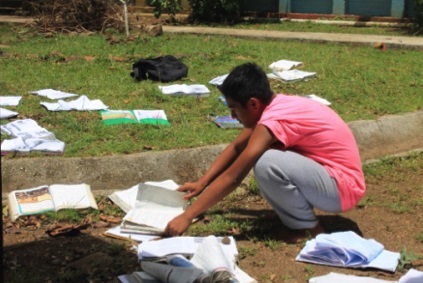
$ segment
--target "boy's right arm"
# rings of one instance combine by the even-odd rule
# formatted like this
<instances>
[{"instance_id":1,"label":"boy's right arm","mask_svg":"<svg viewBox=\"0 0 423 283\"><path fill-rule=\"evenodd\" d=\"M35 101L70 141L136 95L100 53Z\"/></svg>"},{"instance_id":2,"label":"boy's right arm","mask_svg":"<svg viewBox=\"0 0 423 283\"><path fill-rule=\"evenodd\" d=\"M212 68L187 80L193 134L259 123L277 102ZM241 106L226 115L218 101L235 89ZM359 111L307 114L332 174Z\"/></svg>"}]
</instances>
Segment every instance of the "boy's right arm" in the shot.
<instances>
[{"instance_id":1,"label":"boy's right arm","mask_svg":"<svg viewBox=\"0 0 423 283\"><path fill-rule=\"evenodd\" d=\"M185 199L189 199L200 194L208 185L231 165L245 148L252 133L252 129L244 128L237 138L230 143L214 161L207 171L195 182L190 183L186 183L178 188L178 191L188 192L184 197Z\"/></svg>"}]
</instances>

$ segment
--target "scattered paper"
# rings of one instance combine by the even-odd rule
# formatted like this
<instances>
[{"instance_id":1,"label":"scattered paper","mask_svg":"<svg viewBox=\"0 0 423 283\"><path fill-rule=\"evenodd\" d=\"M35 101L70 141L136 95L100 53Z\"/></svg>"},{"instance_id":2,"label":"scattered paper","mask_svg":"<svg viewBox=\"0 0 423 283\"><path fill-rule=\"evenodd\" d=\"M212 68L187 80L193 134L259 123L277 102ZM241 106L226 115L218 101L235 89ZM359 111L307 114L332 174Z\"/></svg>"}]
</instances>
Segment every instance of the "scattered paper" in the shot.
<instances>
[{"instance_id":1,"label":"scattered paper","mask_svg":"<svg viewBox=\"0 0 423 283\"><path fill-rule=\"evenodd\" d=\"M42 102L39 103L48 109L48 110L53 111L64 111L77 110L81 111L90 110L103 110L109 108L102 101L97 99L95 100L90 100L87 96L83 95L84 96L81 96L77 99L69 102L62 100L58 100L58 103Z\"/></svg>"},{"instance_id":2,"label":"scattered paper","mask_svg":"<svg viewBox=\"0 0 423 283\"><path fill-rule=\"evenodd\" d=\"M62 99L77 96L76 94L64 92L56 90L50 89L43 89L41 90L29 92L32 94L36 94L40 96L46 97L53 100L54 99Z\"/></svg>"},{"instance_id":3,"label":"scattered paper","mask_svg":"<svg viewBox=\"0 0 423 283\"><path fill-rule=\"evenodd\" d=\"M18 112L13 111L0 107L0 119L6 119L17 116L18 114Z\"/></svg>"},{"instance_id":4,"label":"scattered paper","mask_svg":"<svg viewBox=\"0 0 423 283\"><path fill-rule=\"evenodd\" d=\"M142 260L158 258L162 258L170 254L181 254L185 256L192 256L197 250L199 246L203 241L206 237L200 237L180 236L182 237L163 238L163 239L141 243L138 247L138 259ZM228 244L222 243L223 237L217 237L222 247L226 254L235 256L236 257L238 256L238 252L234 238L230 235Z\"/></svg>"},{"instance_id":5,"label":"scattered paper","mask_svg":"<svg viewBox=\"0 0 423 283\"><path fill-rule=\"evenodd\" d=\"M205 85L197 84L193 85L179 84L173 84L175 85L163 86L159 86L159 88L162 92L163 94L184 95L208 96L210 92L210 91Z\"/></svg>"},{"instance_id":6,"label":"scattered paper","mask_svg":"<svg viewBox=\"0 0 423 283\"><path fill-rule=\"evenodd\" d=\"M63 153L65 146L63 142L56 139L54 134L41 127L32 119L26 119L22 120L17 120L1 126L1 132L16 138L3 140L1 147L2 154L13 152L19 152L42 151L52 153Z\"/></svg>"},{"instance_id":7,"label":"scattered paper","mask_svg":"<svg viewBox=\"0 0 423 283\"><path fill-rule=\"evenodd\" d=\"M226 75L219 76L209 81L209 84L216 85L214 86L219 86L223 84L224 81L229 74L224 74Z\"/></svg>"},{"instance_id":8,"label":"scattered paper","mask_svg":"<svg viewBox=\"0 0 423 283\"><path fill-rule=\"evenodd\" d=\"M104 124L108 125L127 124L134 123L169 126L170 124L164 111L162 110L102 110L100 113Z\"/></svg>"},{"instance_id":9,"label":"scattered paper","mask_svg":"<svg viewBox=\"0 0 423 283\"><path fill-rule=\"evenodd\" d=\"M315 77L316 73L314 72L309 72L292 69L294 70L280 71L275 71L271 73L267 74L268 78L275 79L277 79L283 82L291 82L301 80L307 80L307 79Z\"/></svg>"},{"instance_id":10,"label":"scattered paper","mask_svg":"<svg viewBox=\"0 0 423 283\"><path fill-rule=\"evenodd\" d=\"M285 71L290 70L297 67L301 66L303 64L302 62L287 60L278 60L280 61L272 62L269 66L269 68L273 71Z\"/></svg>"},{"instance_id":11,"label":"scattered paper","mask_svg":"<svg viewBox=\"0 0 423 283\"><path fill-rule=\"evenodd\" d=\"M18 106L20 101L22 97L20 96L1 96L0 99L0 106Z\"/></svg>"},{"instance_id":12,"label":"scattered paper","mask_svg":"<svg viewBox=\"0 0 423 283\"><path fill-rule=\"evenodd\" d=\"M407 273L400 278L399 283L422 283L423 281L423 271L420 271L413 268L411 268Z\"/></svg>"},{"instance_id":13,"label":"scattered paper","mask_svg":"<svg viewBox=\"0 0 423 283\"><path fill-rule=\"evenodd\" d=\"M398 283L398 281L388 281L386 280L369 277L361 276L349 275L332 272L331 273L324 275L311 278L308 282L311 283Z\"/></svg>"},{"instance_id":14,"label":"scattered paper","mask_svg":"<svg viewBox=\"0 0 423 283\"><path fill-rule=\"evenodd\" d=\"M361 268L373 268L395 272L401 254L385 250L383 245L372 239L363 239L355 233L351 231L346 232L340 232L329 234L320 234L314 239L307 241L305 246L296 257L297 261L309 262L317 264L342 267Z\"/></svg>"}]
</instances>

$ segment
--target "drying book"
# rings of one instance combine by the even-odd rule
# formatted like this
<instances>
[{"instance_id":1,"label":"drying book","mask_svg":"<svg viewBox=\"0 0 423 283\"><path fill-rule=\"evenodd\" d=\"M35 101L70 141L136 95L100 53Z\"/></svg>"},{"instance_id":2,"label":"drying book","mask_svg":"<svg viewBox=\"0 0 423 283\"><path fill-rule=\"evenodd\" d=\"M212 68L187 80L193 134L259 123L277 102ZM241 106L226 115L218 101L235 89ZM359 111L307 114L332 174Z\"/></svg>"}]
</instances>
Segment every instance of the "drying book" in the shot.
<instances>
[{"instance_id":1,"label":"drying book","mask_svg":"<svg viewBox=\"0 0 423 283\"><path fill-rule=\"evenodd\" d=\"M14 221L20 216L26 215L41 214L50 211L57 211L61 209L79 209L90 208L98 209L97 205L89 185L85 184L68 185L60 184L56 184L54 185L44 185L33 188L13 191L8 194L9 210L10 210L11 220Z\"/></svg>"},{"instance_id":2,"label":"drying book","mask_svg":"<svg viewBox=\"0 0 423 283\"><path fill-rule=\"evenodd\" d=\"M163 234L168 222L180 214L184 211L188 203L183 197L185 193L157 186L140 183L138 187L134 208L131 208L124 218L121 224L121 232L126 233L134 233L159 235Z\"/></svg>"},{"instance_id":3,"label":"drying book","mask_svg":"<svg viewBox=\"0 0 423 283\"><path fill-rule=\"evenodd\" d=\"M161 126L169 126L170 124L164 111L162 110L104 110L100 112L104 125L129 124L135 123L142 124L147 124Z\"/></svg>"}]
</instances>

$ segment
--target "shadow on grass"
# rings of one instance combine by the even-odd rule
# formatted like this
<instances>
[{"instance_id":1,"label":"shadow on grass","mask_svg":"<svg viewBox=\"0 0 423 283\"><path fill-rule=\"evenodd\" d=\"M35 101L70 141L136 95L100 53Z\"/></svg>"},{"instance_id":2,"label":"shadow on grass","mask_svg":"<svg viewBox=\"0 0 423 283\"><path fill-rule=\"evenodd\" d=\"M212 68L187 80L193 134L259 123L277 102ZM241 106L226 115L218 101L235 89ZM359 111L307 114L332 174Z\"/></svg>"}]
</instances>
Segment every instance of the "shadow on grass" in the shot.
<instances>
[{"instance_id":1,"label":"shadow on grass","mask_svg":"<svg viewBox=\"0 0 423 283\"><path fill-rule=\"evenodd\" d=\"M129 273L139 270L139 266L136 254L124 246L121 241L106 240L86 234L81 234L74 236L43 237L43 239L37 239L32 242L3 247L3 282L13 283L22 282L30 283L49 282L62 283L109 282L117 282L117 276L122 274Z\"/></svg>"},{"instance_id":2,"label":"shadow on grass","mask_svg":"<svg viewBox=\"0 0 423 283\"><path fill-rule=\"evenodd\" d=\"M281 239L281 235L288 233L290 231L287 227L283 225L276 213L271 209L250 210L250 209L239 208L231 210L230 214L224 218L238 227L243 227L240 235L235 236L241 240L248 240L253 238L259 240L275 239L276 240ZM358 235L363 236L363 234L356 222L351 219L338 215L318 215L318 219L328 234L329 233L347 231L353 231ZM209 215L221 215L226 214L221 210L217 210Z\"/></svg>"}]
</instances>

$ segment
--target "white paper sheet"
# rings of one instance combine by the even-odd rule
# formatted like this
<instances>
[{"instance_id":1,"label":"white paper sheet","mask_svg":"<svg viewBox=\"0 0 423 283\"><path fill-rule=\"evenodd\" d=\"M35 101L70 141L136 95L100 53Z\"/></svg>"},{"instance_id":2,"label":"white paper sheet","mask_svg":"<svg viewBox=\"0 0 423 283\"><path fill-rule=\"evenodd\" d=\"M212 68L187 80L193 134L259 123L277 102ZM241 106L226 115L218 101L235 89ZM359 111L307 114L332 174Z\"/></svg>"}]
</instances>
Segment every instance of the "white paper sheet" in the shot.
<instances>
[{"instance_id":1,"label":"white paper sheet","mask_svg":"<svg viewBox=\"0 0 423 283\"><path fill-rule=\"evenodd\" d=\"M18 106L20 101L22 97L23 96L1 96L0 99L0 106Z\"/></svg>"},{"instance_id":2,"label":"white paper sheet","mask_svg":"<svg viewBox=\"0 0 423 283\"><path fill-rule=\"evenodd\" d=\"M62 99L77 96L76 94L64 92L56 90L50 89L44 89L36 91L32 91L29 93L49 98L50 99Z\"/></svg>"},{"instance_id":3,"label":"white paper sheet","mask_svg":"<svg viewBox=\"0 0 423 283\"><path fill-rule=\"evenodd\" d=\"M90 100L87 96L83 95L84 96L81 96L77 99L69 102L62 100L57 100L59 101L55 103L45 102L40 102L40 104L47 108L50 111L66 111L75 110L82 111L99 110L103 110L109 108L102 101L97 99L95 100Z\"/></svg>"},{"instance_id":4,"label":"white paper sheet","mask_svg":"<svg viewBox=\"0 0 423 283\"><path fill-rule=\"evenodd\" d=\"M186 95L196 95L207 96L210 92L210 91L205 85L197 84L192 85L180 84L176 84L172 85L164 86L159 86L159 89L163 92L161 93L166 94L181 95L179 94Z\"/></svg>"},{"instance_id":5,"label":"white paper sheet","mask_svg":"<svg viewBox=\"0 0 423 283\"><path fill-rule=\"evenodd\" d=\"M308 283L398 283L398 281L390 281L364 276L359 276L343 274L332 272L326 275L318 276L309 279Z\"/></svg>"},{"instance_id":6,"label":"white paper sheet","mask_svg":"<svg viewBox=\"0 0 423 283\"><path fill-rule=\"evenodd\" d=\"M0 107L0 119L6 119L17 116L18 114L18 112L13 111Z\"/></svg>"},{"instance_id":7,"label":"white paper sheet","mask_svg":"<svg viewBox=\"0 0 423 283\"><path fill-rule=\"evenodd\" d=\"M143 260L145 258L160 258L170 254L174 254L193 255L197 250L199 246L203 241L206 237L196 237L183 236L179 237L166 238L158 240L141 243L138 247L138 256L139 260ZM238 253L234 237L229 237L230 243L228 244L221 244L223 249L229 254L233 255L237 257ZM223 237L218 237L219 241L221 241Z\"/></svg>"},{"instance_id":8,"label":"white paper sheet","mask_svg":"<svg viewBox=\"0 0 423 283\"><path fill-rule=\"evenodd\" d=\"M281 71L290 70L303 64L303 63L298 61L284 60L285 59L274 62L272 62L269 66L270 69L274 71Z\"/></svg>"},{"instance_id":9,"label":"white paper sheet","mask_svg":"<svg viewBox=\"0 0 423 283\"><path fill-rule=\"evenodd\" d=\"M227 74L220 76L216 77L209 81L209 85L210 84L218 86L222 85L224 81L229 74Z\"/></svg>"}]
</instances>

